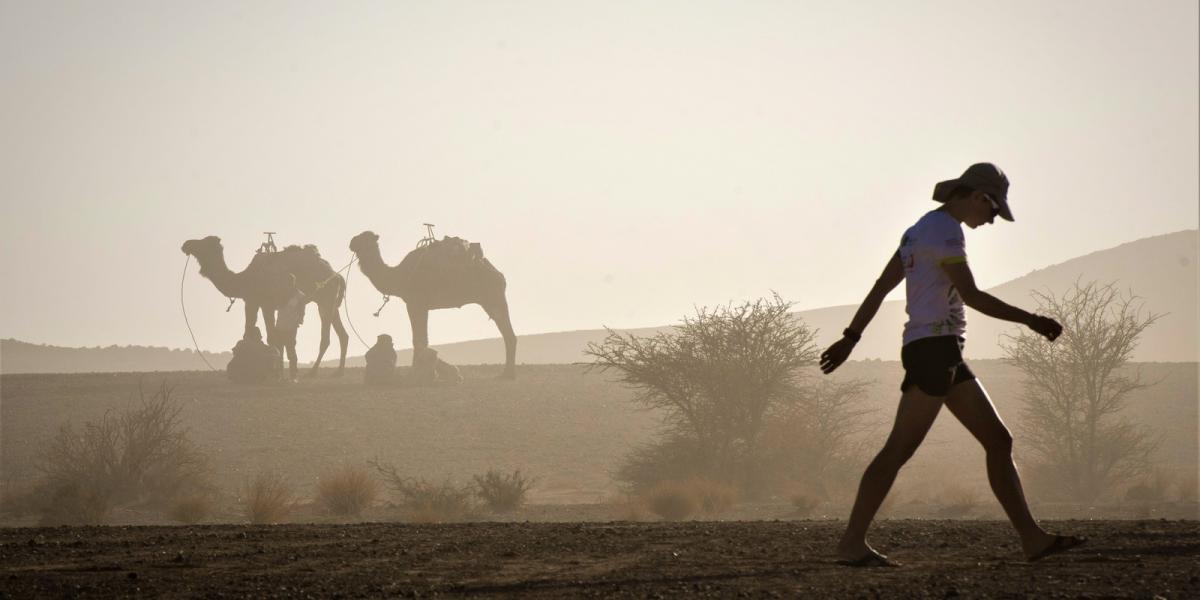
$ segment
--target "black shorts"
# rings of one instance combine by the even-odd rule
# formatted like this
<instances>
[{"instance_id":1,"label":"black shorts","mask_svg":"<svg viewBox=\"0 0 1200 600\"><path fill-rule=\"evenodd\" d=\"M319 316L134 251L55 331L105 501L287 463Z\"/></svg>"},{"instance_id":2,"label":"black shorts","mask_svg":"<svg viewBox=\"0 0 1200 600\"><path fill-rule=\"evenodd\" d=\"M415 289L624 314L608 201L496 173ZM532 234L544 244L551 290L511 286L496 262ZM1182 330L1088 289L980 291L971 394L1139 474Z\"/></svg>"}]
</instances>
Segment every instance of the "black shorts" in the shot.
<instances>
[{"instance_id":1,"label":"black shorts","mask_svg":"<svg viewBox=\"0 0 1200 600\"><path fill-rule=\"evenodd\" d=\"M975 376L963 359L962 352L965 341L958 336L940 336L918 339L903 346L901 356L905 374L901 387L902 392L907 391L911 385L915 385L928 395L941 397L946 396L952 387L965 381L974 380Z\"/></svg>"}]
</instances>

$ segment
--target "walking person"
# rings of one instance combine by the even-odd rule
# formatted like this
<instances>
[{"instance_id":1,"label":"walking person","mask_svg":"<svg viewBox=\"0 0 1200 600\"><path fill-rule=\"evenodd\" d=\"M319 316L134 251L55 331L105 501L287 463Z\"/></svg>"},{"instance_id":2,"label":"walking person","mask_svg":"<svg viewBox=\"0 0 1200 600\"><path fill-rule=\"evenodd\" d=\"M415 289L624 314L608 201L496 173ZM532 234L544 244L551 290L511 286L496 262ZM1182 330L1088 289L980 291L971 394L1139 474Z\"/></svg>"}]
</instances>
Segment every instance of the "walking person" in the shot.
<instances>
[{"instance_id":1,"label":"walking person","mask_svg":"<svg viewBox=\"0 0 1200 600\"><path fill-rule=\"evenodd\" d=\"M974 229L993 222L997 216L1014 221L1007 199L1009 180L993 163L972 164L961 177L937 183L932 197L943 205L923 216L905 232L899 246L841 337L820 356L821 371L829 375L848 358L887 294L904 280L906 284L906 311L909 318L904 328L901 356L905 373L898 410L887 442L864 471L845 533L837 546L838 563L853 566L895 566L866 542L867 531L902 466L918 448L944 404L984 447L989 484L1019 536L1026 559L1033 561L1083 544L1084 538L1049 534L1039 526L1030 512L1012 456L1012 436L996 412L988 394L962 358L966 332L965 305L987 316L1025 325L1052 342L1062 333L1062 325L1050 318L1029 313L978 289L968 265L962 224Z\"/></svg>"}]
</instances>

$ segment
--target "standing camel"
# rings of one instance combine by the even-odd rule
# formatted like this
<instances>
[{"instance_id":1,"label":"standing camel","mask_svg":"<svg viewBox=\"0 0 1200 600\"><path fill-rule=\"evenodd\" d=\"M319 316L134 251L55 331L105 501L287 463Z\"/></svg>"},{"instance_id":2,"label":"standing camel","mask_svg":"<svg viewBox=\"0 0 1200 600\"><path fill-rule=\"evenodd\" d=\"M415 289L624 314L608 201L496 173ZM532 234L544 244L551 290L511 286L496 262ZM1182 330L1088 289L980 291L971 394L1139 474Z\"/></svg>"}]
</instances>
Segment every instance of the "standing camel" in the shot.
<instances>
[{"instance_id":1,"label":"standing camel","mask_svg":"<svg viewBox=\"0 0 1200 600\"><path fill-rule=\"evenodd\" d=\"M504 340L506 357L502 379L515 379L515 357L517 340L512 327L505 293L506 279L483 255L476 244L457 253L441 254L436 249L439 244L455 244L461 240L447 239L410 251L397 266L388 266L381 257L377 234L366 231L351 239L350 248L355 254L361 270L380 293L402 297L406 305L412 330L414 363L423 350L428 348L428 314L430 310L461 307L467 304L479 304L496 324Z\"/></svg>"},{"instance_id":2,"label":"standing camel","mask_svg":"<svg viewBox=\"0 0 1200 600\"><path fill-rule=\"evenodd\" d=\"M303 319L303 308L309 302L315 302L318 307L322 330L319 353L309 374L315 375L329 344L329 332L331 325L340 339L340 362L335 376L343 375L348 343L348 336L337 310L344 298L345 281L325 260L321 259L314 246L290 246L281 251L257 253L242 272L233 272L227 267L219 237L209 236L201 239L186 241L181 248L184 253L195 257L200 265L200 274L211 281L220 292L230 298L239 298L244 301L246 329L256 326L258 313L262 313L269 346L284 348L288 357L290 375L294 379L298 370L295 348L295 330ZM280 311L280 323L276 323L276 311Z\"/></svg>"}]
</instances>

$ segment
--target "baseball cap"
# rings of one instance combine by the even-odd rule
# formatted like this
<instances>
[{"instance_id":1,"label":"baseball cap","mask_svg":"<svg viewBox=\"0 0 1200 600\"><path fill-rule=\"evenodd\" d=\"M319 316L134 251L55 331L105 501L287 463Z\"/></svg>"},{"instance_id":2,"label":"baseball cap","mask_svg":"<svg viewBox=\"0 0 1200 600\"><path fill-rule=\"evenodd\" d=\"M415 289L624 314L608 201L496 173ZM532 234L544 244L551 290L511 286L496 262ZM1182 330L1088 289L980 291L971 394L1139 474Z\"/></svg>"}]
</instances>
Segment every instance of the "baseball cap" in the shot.
<instances>
[{"instance_id":1,"label":"baseball cap","mask_svg":"<svg viewBox=\"0 0 1200 600\"><path fill-rule=\"evenodd\" d=\"M982 192L991 196L999 206L999 215L1009 221L1014 221L1012 213L1007 202L1007 193L1009 186L1008 178L1003 171L993 164L984 162L973 164L958 178L939 182L935 187L932 198L939 202L946 202L954 190L960 186L965 186Z\"/></svg>"}]
</instances>

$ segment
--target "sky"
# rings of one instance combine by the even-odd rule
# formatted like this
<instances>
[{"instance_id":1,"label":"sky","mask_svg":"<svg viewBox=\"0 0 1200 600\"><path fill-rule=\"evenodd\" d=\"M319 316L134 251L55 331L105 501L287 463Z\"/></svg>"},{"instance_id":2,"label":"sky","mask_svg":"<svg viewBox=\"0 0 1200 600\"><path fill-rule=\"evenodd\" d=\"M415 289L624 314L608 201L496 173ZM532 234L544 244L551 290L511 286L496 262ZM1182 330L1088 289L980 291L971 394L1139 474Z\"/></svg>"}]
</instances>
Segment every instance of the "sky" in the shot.
<instances>
[{"instance_id":1,"label":"sky","mask_svg":"<svg viewBox=\"0 0 1200 600\"><path fill-rule=\"evenodd\" d=\"M934 207L932 187L978 161L993 161L1009 173L1015 221L966 233L975 278L985 288L1070 258L1140 238L1196 227L1200 220L1198 10L1196 1L633 2L76 2L0 0L0 337L67 346L147 345L192 347L180 298L200 348L227 351L240 335L242 318L178 249L186 239L221 236L230 268L241 270L269 229L280 243L316 244L336 269L350 262L349 239L365 229L378 232L385 261L396 264L434 222L437 233L475 240L508 280L508 297L517 334L669 324L703 307L778 294L803 309L860 302L909 225ZM382 298L356 268L349 277L349 315L363 339L390 332L403 347L411 334L399 300L373 318ZM498 335L480 308L433 312L429 332L433 344ZM315 310L297 348L302 359L316 355Z\"/></svg>"}]
</instances>

